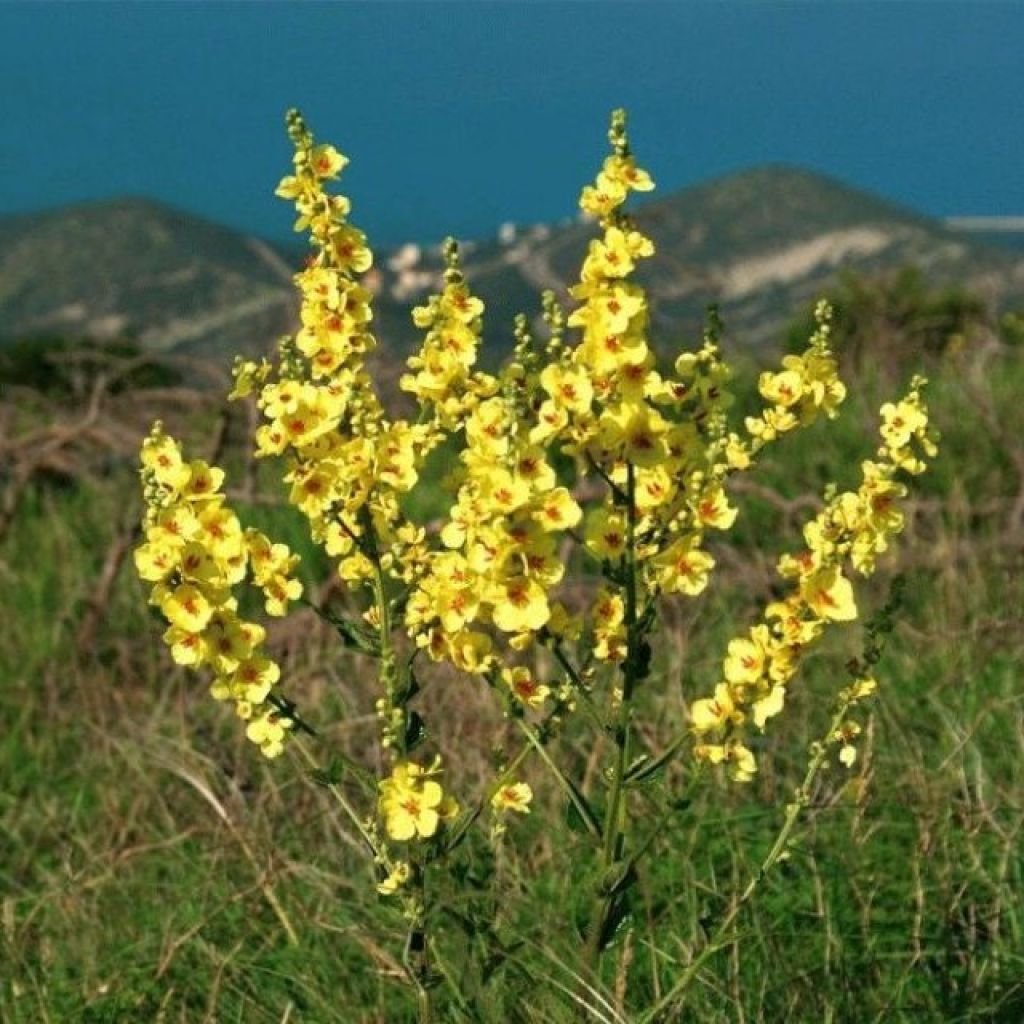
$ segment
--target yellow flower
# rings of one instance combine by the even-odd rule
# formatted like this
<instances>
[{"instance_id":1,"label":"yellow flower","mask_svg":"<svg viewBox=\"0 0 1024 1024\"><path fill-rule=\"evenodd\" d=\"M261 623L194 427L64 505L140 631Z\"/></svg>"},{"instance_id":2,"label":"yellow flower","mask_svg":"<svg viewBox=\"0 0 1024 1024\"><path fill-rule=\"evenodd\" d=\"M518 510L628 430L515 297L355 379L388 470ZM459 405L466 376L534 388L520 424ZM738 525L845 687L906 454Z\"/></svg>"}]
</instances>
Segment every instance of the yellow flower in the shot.
<instances>
[{"instance_id":1,"label":"yellow flower","mask_svg":"<svg viewBox=\"0 0 1024 1024\"><path fill-rule=\"evenodd\" d=\"M515 460L515 472L518 477L529 484L534 493L542 493L551 490L556 484L556 475L554 470L546 460L543 449L538 446L531 445L520 450Z\"/></svg>"},{"instance_id":2,"label":"yellow flower","mask_svg":"<svg viewBox=\"0 0 1024 1024\"><path fill-rule=\"evenodd\" d=\"M254 704L260 704L264 702L273 686L280 679L280 669L278 665L264 656L258 655L241 662L235 671L231 681L232 689L237 690L242 698Z\"/></svg>"},{"instance_id":3,"label":"yellow flower","mask_svg":"<svg viewBox=\"0 0 1024 1024\"><path fill-rule=\"evenodd\" d=\"M636 166L634 158L630 156L611 155L605 159L598 181L602 186L606 182L633 191L647 192L653 190L655 186L648 172Z\"/></svg>"},{"instance_id":4,"label":"yellow flower","mask_svg":"<svg viewBox=\"0 0 1024 1024\"><path fill-rule=\"evenodd\" d=\"M754 754L743 744L735 741L727 745L725 761L729 766L729 774L733 781L740 782L748 782L752 780L757 770L757 763Z\"/></svg>"},{"instance_id":5,"label":"yellow flower","mask_svg":"<svg viewBox=\"0 0 1024 1024\"><path fill-rule=\"evenodd\" d=\"M485 674L495 662L492 654L493 642L487 634L471 630L462 630L448 638L448 653L454 666L463 671L474 674Z\"/></svg>"},{"instance_id":6,"label":"yellow flower","mask_svg":"<svg viewBox=\"0 0 1024 1024\"><path fill-rule=\"evenodd\" d=\"M583 188L579 202L580 208L586 213L597 218L604 218L611 214L626 198L626 188L607 180L596 186L587 185Z\"/></svg>"},{"instance_id":7,"label":"yellow flower","mask_svg":"<svg viewBox=\"0 0 1024 1024\"><path fill-rule=\"evenodd\" d=\"M619 664L624 661L627 653L625 628L620 626L606 628L602 627L595 627L594 636L594 656L599 660Z\"/></svg>"},{"instance_id":8,"label":"yellow flower","mask_svg":"<svg viewBox=\"0 0 1024 1024\"><path fill-rule=\"evenodd\" d=\"M738 711L729 685L723 682L716 686L714 698L706 698L695 701L691 708L691 720L694 730L699 733L720 729L729 723L742 721L742 713Z\"/></svg>"},{"instance_id":9,"label":"yellow flower","mask_svg":"<svg viewBox=\"0 0 1024 1024\"><path fill-rule=\"evenodd\" d=\"M737 684L746 685L757 682L766 671L767 653L763 640L767 639L762 632L748 639L738 638L729 642L728 653L723 665L723 673L727 681Z\"/></svg>"},{"instance_id":10,"label":"yellow flower","mask_svg":"<svg viewBox=\"0 0 1024 1024\"><path fill-rule=\"evenodd\" d=\"M727 463L731 469L740 470L747 470L751 464L751 454L749 446L735 434L731 434L729 438L725 452Z\"/></svg>"},{"instance_id":11,"label":"yellow flower","mask_svg":"<svg viewBox=\"0 0 1024 1024\"><path fill-rule=\"evenodd\" d=\"M589 244L589 250L580 275L584 281L607 278L622 278L631 273L634 268L633 258L625 233L618 227L608 227L605 232L603 239L593 239Z\"/></svg>"},{"instance_id":12,"label":"yellow flower","mask_svg":"<svg viewBox=\"0 0 1024 1024\"><path fill-rule=\"evenodd\" d=\"M535 580L548 590L554 587L563 578L565 571L565 566L558 556L552 545L534 543L527 544L524 550L517 557L521 559L523 574L529 578Z\"/></svg>"},{"instance_id":13,"label":"yellow flower","mask_svg":"<svg viewBox=\"0 0 1024 1024\"><path fill-rule=\"evenodd\" d=\"M345 156L329 144L322 144L313 147L309 155L309 166L316 176L321 179L336 178L349 161Z\"/></svg>"},{"instance_id":14,"label":"yellow flower","mask_svg":"<svg viewBox=\"0 0 1024 1024\"><path fill-rule=\"evenodd\" d=\"M152 543L178 548L182 547L200 532L200 524L195 514L187 504L178 504L159 510L152 524L147 531L147 540Z\"/></svg>"},{"instance_id":15,"label":"yellow flower","mask_svg":"<svg viewBox=\"0 0 1024 1024\"><path fill-rule=\"evenodd\" d=\"M583 512L565 487L558 487L545 494L540 502L535 518L545 531L570 529L579 523Z\"/></svg>"},{"instance_id":16,"label":"yellow flower","mask_svg":"<svg viewBox=\"0 0 1024 1024\"><path fill-rule=\"evenodd\" d=\"M189 464L189 478L183 489L183 496L191 502L214 497L222 484L224 479L224 471L216 467L212 467L203 460L195 460Z\"/></svg>"},{"instance_id":17,"label":"yellow flower","mask_svg":"<svg viewBox=\"0 0 1024 1024\"><path fill-rule=\"evenodd\" d=\"M191 584L182 584L167 593L160 602L161 611L171 624L187 632L200 633L210 620L214 608L202 590Z\"/></svg>"},{"instance_id":18,"label":"yellow flower","mask_svg":"<svg viewBox=\"0 0 1024 1024\"><path fill-rule=\"evenodd\" d=\"M507 784L499 788L491 798L491 805L497 812L511 811L526 814L530 811L529 805L533 797L532 788L525 782Z\"/></svg>"},{"instance_id":19,"label":"yellow flower","mask_svg":"<svg viewBox=\"0 0 1024 1024\"><path fill-rule=\"evenodd\" d=\"M402 861L396 861L386 878L377 885L377 892L385 896L393 894L406 884L411 876L411 869L409 863Z\"/></svg>"},{"instance_id":20,"label":"yellow flower","mask_svg":"<svg viewBox=\"0 0 1024 1024\"><path fill-rule=\"evenodd\" d=\"M275 710L267 710L249 722L246 732L248 738L259 746L264 756L271 759L278 757L283 752L285 740L292 725L291 720L283 717Z\"/></svg>"},{"instance_id":21,"label":"yellow flower","mask_svg":"<svg viewBox=\"0 0 1024 1024\"><path fill-rule=\"evenodd\" d=\"M699 549L700 536L690 536L679 539L652 561L658 569L658 580L663 589L668 593L682 593L694 597L705 589L715 562L711 555Z\"/></svg>"},{"instance_id":22,"label":"yellow flower","mask_svg":"<svg viewBox=\"0 0 1024 1024\"><path fill-rule=\"evenodd\" d=\"M185 630L171 625L163 635L163 639L170 649L172 658L176 663L185 666L196 666L202 664L207 658L207 648L202 634Z\"/></svg>"},{"instance_id":23,"label":"yellow flower","mask_svg":"<svg viewBox=\"0 0 1024 1024\"><path fill-rule=\"evenodd\" d=\"M158 582L167 578L178 566L179 551L164 541L158 541L154 543L147 542L135 549L134 554L135 565L140 578L148 582Z\"/></svg>"},{"instance_id":24,"label":"yellow flower","mask_svg":"<svg viewBox=\"0 0 1024 1024\"><path fill-rule=\"evenodd\" d=\"M732 527L737 516L737 509L729 505L723 487L718 484L711 484L700 495L696 503L695 511L698 522L703 525L722 530L727 530Z\"/></svg>"},{"instance_id":25,"label":"yellow flower","mask_svg":"<svg viewBox=\"0 0 1024 1024\"><path fill-rule=\"evenodd\" d=\"M236 669L241 661L251 655L256 638L248 632L232 609L220 609L213 614L202 636L208 653L208 659L220 673L231 673Z\"/></svg>"},{"instance_id":26,"label":"yellow flower","mask_svg":"<svg viewBox=\"0 0 1024 1024\"><path fill-rule=\"evenodd\" d=\"M666 505L672 500L676 492L676 486L669 472L664 465L657 465L652 468L639 470L636 474L635 499L636 505L642 514Z\"/></svg>"},{"instance_id":27,"label":"yellow flower","mask_svg":"<svg viewBox=\"0 0 1024 1024\"><path fill-rule=\"evenodd\" d=\"M619 375L624 378L628 367L643 364L649 359L650 352L643 333L630 330L620 333L605 331L598 331L595 336L588 338L584 350L586 359L593 373L605 377Z\"/></svg>"},{"instance_id":28,"label":"yellow flower","mask_svg":"<svg viewBox=\"0 0 1024 1024\"><path fill-rule=\"evenodd\" d=\"M736 782L746 782L751 781L757 770L756 760L752 752L740 742L734 740L722 745L699 744L694 749L695 758L714 764L728 764L730 777Z\"/></svg>"},{"instance_id":29,"label":"yellow flower","mask_svg":"<svg viewBox=\"0 0 1024 1024\"><path fill-rule=\"evenodd\" d=\"M927 424L927 417L915 403L905 400L896 403L886 403L880 408L883 421L881 433L887 444L892 448L901 448L909 444L911 437L923 431Z\"/></svg>"},{"instance_id":30,"label":"yellow flower","mask_svg":"<svg viewBox=\"0 0 1024 1024\"><path fill-rule=\"evenodd\" d=\"M871 695L877 690L877 681L872 677L868 676L857 680L853 685L850 692L851 700L859 700Z\"/></svg>"},{"instance_id":31,"label":"yellow flower","mask_svg":"<svg viewBox=\"0 0 1024 1024\"><path fill-rule=\"evenodd\" d=\"M484 500L489 501L500 514L507 515L524 505L530 498L530 487L524 480L514 477L505 469L497 468L491 470L484 475L481 482Z\"/></svg>"},{"instance_id":32,"label":"yellow flower","mask_svg":"<svg viewBox=\"0 0 1024 1024\"><path fill-rule=\"evenodd\" d=\"M862 731L860 725L853 721L845 721L834 734L832 738L841 745L839 760L845 767L852 768L857 758L857 750L853 743Z\"/></svg>"},{"instance_id":33,"label":"yellow flower","mask_svg":"<svg viewBox=\"0 0 1024 1024\"><path fill-rule=\"evenodd\" d=\"M436 833L441 819L440 810L444 795L440 784L429 778L421 767L412 762L399 762L395 766L390 777L379 783L380 792L379 805L389 837L398 841L406 841L416 838L429 838Z\"/></svg>"},{"instance_id":34,"label":"yellow flower","mask_svg":"<svg viewBox=\"0 0 1024 1024\"><path fill-rule=\"evenodd\" d=\"M237 516L219 501L204 503L198 514L196 538L214 557L226 563L228 569L237 567L237 559L244 554L244 536ZM241 577L229 571L230 583L238 583ZM244 558L241 564L244 576Z\"/></svg>"},{"instance_id":35,"label":"yellow flower","mask_svg":"<svg viewBox=\"0 0 1024 1024\"><path fill-rule=\"evenodd\" d=\"M214 586L226 582L224 575L217 561L202 543L190 542L181 551L179 557L179 570L184 581L192 582L200 586Z\"/></svg>"},{"instance_id":36,"label":"yellow flower","mask_svg":"<svg viewBox=\"0 0 1024 1024\"><path fill-rule=\"evenodd\" d=\"M819 569L802 581L800 589L801 596L808 606L819 618L831 621L853 621L857 616L857 609L851 584L836 567Z\"/></svg>"},{"instance_id":37,"label":"yellow flower","mask_svg":"<svg viewBox=\"0 0 1024 1024\"><path fill-rule=\"evenodd\" d=\"M782 685L775 685L768 694L753 703L752 718L756 726L762 730L768 718L778 715L784 709L785 689Z\"/></svg>"},{"instance_id":38,"label":"yellow flower","mask_svg":"<svg viewBox=\"0 0 1024 1024\"><path fill-rule=\"evenodd\" d=\"M803 380L801 374L794 370L784 370L777 373L766 372L761 374L759 381L759 391L764 398L775 405L787 408L799 402L803 394Z\"/></svg>"},{"instance_id":39,"label":"yellow flower","mask_svg":"<svg viewBox=\"0 0 1024 1024\"><path fill-rule=\"evenodd\" d=\"M625 461L641 467L652 467L663 461L667 453L664 436L667 431L667 424L659 413L643 402L624 402L600 416L599 426L601 442L606 448L619 454Z\"/></svg>"},{"instance_id":40,"label":"yellow flower","mask_svg":"<svg viewBox=\"0 0 1024 1024\"><path fill-rule=\"evenodd\" d=\"M551 693L550 688L536 680L532 672L524 667L517 667L510 669L502 669L502 677L504 681L519 701L531 708L540 708Z\"/></svg>"},{"instance_id":41,"label":"yellow flower","mask_svg":"<svg viewBox=\"0 0 1024 1024\"><path fill-rule=\"evenodd\" d=\"M335 227L330 233L329 239L330 251L339 270L357 273L363 273L371 267L373 260L373 255L366 243L365 233L350 225L346 224Z\"/></svg>"},{"instance_id":42,"label":"yellow flower","mask_svg":"<svg viewBox=\"0 0 1024 1024\"><path fill-rule=\"evenodd\" d=\"M540 383L556 405L579 415L583 415L589 412L593 399L593 387L586 375L581 370L570 369L553 362L541 372Z\"/></svg>"},{"instance_id":43,"label":"yellow flower","mask_svg":"<svg viewBox=\"0 0 1024 1024\"><path fill-rule=\"evenodd\" d=\"M157 426L143 444L141 455L142 466L152 472L155 480L170 493L176 494L187 484L190 474L189 468L183 461L180 448L176 441L164 435Z\"/></svg>"},{"instance_id":44,"label":"yellow flower","mask_svg":"<svg viewBox=\"0 0 1024 1024\"><path fill-rule=\"evenodd\" d=\"M616 561L625 553L627 537L625 517L617 511L601 508L593 510L588 514L584 534L585 547L598 559Z\"/></svg>"},{"instance_id":45,"label":"yellow flower","mask_svg":"<svg viewBox=\"0 0 1024 1024\"><path fill-rule=\"evenodd\" d=\"M596 625L603 629L613 628L619 625L624 621L625 607L622 597L614 591L603 587L598 593L591 612Z\"/></svg>"},{"instance_id":46,"label":"yellow flower","mask_svg":"<svg viewBox=\"0 0 1024 1024\"><path fill-rule=\"evenodd\" d=\"M495 625L504 632L513 633L538 630L547 622L550 612L546 592L536 581L525 577L517 577L506 581L496 587L490 599L494 606L492 616Z\"/></svg>"}]
</instances>

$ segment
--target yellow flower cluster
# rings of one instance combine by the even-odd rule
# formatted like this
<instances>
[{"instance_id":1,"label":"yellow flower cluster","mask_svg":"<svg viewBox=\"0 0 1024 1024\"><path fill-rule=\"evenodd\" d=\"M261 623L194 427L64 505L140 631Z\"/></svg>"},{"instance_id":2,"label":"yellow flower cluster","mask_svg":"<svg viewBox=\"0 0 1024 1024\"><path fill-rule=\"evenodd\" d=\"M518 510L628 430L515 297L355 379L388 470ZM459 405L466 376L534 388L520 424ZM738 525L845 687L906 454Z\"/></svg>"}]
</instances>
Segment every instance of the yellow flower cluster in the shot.
<instances>
[{"instance_id":1,"label":"yellow flower cluster","mask_svg":"<svg viewBox=\"0 0 1024 1024\"><path fill-rule=\"evenodd\" d=\"M295 173L283 179L276 194L294 202L298 215L296 230L309 230L313 252L305 268L294 277L301 296L301 328L295 336L283 339L276 375L268 364L242 363L236 369L235 398L258 392L258 403L267 421L256 433L257 455L289 457L285 480L290 486L289 500L309 518L313 537L338 563L340 577L352 584L373 579L374 559L394 549L390 563L408 564L423 536L401 520L398 497L416 484L420 462L439 437L435 426L386 419L363 362L372 348L370 292L355 280L373 264L365 235L348 222L349 200L327 192L326 183L336 179L348 160L329 145L316 145L300 114L289 113L289 132L295 147ZM450 306L455 309L459 300L452 294Z\"/></svg>"},{"instance_id":2,"label":"yellow flower cluster","mask_svg":"<svg viewBox=\"0 0 1024 1024\"><path fill-rule=\"evenodd\" d=\"M422 408L431 410L439 431L451 433L463 426L466 414L474 408L479 399L493 395L497 384L492 376L473 370L479 348L484 306L481 300L471 294L458 268L458 253L454 242L449 239L445 246L446 270L443 292L412 311L415 325L427 331L420 353L410 357L406 363L413 372L402 377L400 387L416 396Z\"/></svg>"},{"instance_id":3,"label":"yellow flower cluster","mask_svg":"<svg viewBox=\"0 0 1024 1024\"><path fill-rule=\"evenodd\" d=\"M696 749L696 757L714 763L728 763L732 776L739 781L749 780L756 771L756 759L744 740L744 728L750 720L759 730L783 709L787 684L795 673L800 655L819 638L826 624L853 620L858 616L852 584L842 571L847 561L860 576L874 573L877 556L887 550L890 539L904 528L904 516L897 503L906 495L906 486L894 478L900 472L918 475L937 451L921 392L924 381L917 377L904 400L882 406L881 444L877 460L863 462L860 489L836 494L804 529L805 549L796 555L783 555L778 572L794 584L788 596L766 607L766 622L753 626L746 636L730 641L714 696L695 701L691 710L692 726L699 735L716 734L720 742L700 742Z\"/></svg>"},{"instance_id":4,"label":"yellow flower cluster","mask_svg":"<svg viewBox=\"0 0 1024 1024\"><path fill-rule=\"evenodd\" d=\"M566 488L558 485L556 475L543 450L520 430L513 407L504 396L498 395L480 402L466 420L466 448L462 455L464 478L449 520L440 536L447 550L432 555L429 572L408 605L407 622L420 642L435 658L444 657L468 671L485 671L492 665L490 636L472 626L492 624L503 633L515 635L524 644L551 621L553 610L547 595L564 575L564 566L557 553L558 536L579 523L581 510Z\"/></svg>"},{"instance_id":5,"label":"yellow flower cluster","mask_svg":"<svg viewBox=\"0 0 1024 1024\"><path fill-rule=\"evenodd\" d=\"M804 354L784 356L781 371L762 373L759 380L759 392L769 405L760 416L746 419L746 426L756 448L799 426L809 425L823 411L830 419L835 417L846 393L845 387L838 377L838 366L829 348L832 312L829 304L822 299L815 308L816 329Z\"/></svg>"},{"instance_id":6,"label":"yellow flower cluster","mask_svg":"<svg viewBox=\"0 0 1024 1024\"><path fill-rule=\"evenodd\" d=\"M255 529L244 530L222 495L223 471L200 460L185 462L179 443L166 435L158 422L143 445L141 456L145 500L144 541L135 551L135 562L140 578L153 584L149 602L158 608L170 625L163 636L176 663L192 667L209 666L215 674L211 692L217 700L232 700L239 716L248 721L247 735L267 757L278 757L293 722L274 705L270 695L281 674L278 666L262 652L266 631L258 624L241 619L232 589L251 573L253 583L263 592L267 614L284 616L289 603L301 597L301 584L291 576L299 558Z\"/></svg>"},{"instance_id":7,"label":"yellow flower cluster","mask_svg":"<svg viewBox=\"0 0 1024 1024\"><path fill-rule=\"evenodd\" d=\"M652 181L630 156L622 112L615 112L610 137L613 151L593 184L583 190L580 207L600 220L604 236L592 242L572 296L582 302L567 321L583 333L577 348L565 350L538 375L541 391L532 438L575 457L581 473L595 472L609 484L606 500L586 515L583 540L588 552L612 570L624 568L628 550L639 570L647 601L662 593L697 596L706 586L715 561L703 548L706 531L730 529L736 516L724 489L729 473L749 468L757 451L787 429L811 422L822 411L832 416L844 393L828 344L828 308L818 309L818 328L804 355L788 357L781 372L762 376L761 392L771 405L756 423L748 422L750 442L726 430L726 411L732 400L727 387L730 373L718 354L717 323L712 321L700 351L678 357L673 377L659 375L647 337L649 314L645 290L628 278L639 261L653 254L654 246L620 209L631 192L653 189ZM589 617L597 659L619 663L625 655L627 626L622 587L604 588L593 603Z\"/></svg>"},{"instance_id":8,"label":"yellow flower cluster","mask_svg":"<svg viewBox=\"0 0 1024 1024\"><path fill-rule=\"evenodd\" d=\"M583 524L583 546L610 570L624 569L627 553L639 567L647 599L662 593L699 594L706 586L715 561L703 548L705 532L730 528L736 516L724 489L729 473L750 467L754 455L768 440L824 411L831 416L844 395L828 345L828 309L819 309L819 328L804 355L790 357L781 373L764 377L761 391L772 404L749 442L725 430L729 372L720 357L715 332L710 330L700 351L678 358L674 377L662 378L647 339L649 313L646 293L630 277L638 263L654 253L654 245L621 210L631 192L652 190L654 184L629 153L623 116L615 113L610 137L613 152L581 197L581 208L599 219L603 236L592 241L572 296L580 302L566 322L581 333L577 346L563 346L559 330L542 365L525 341L497 380L469 372L476 355L482 306L450 266L444 292L414 312L417 323L428 329L427 341L402 386L433 407L440 429L466 429L458 499L440 536L446 550L429 555L407 610L406 623L422 648L466 671L486 673L496 661L491 624L521 650L542 630L555 637L578 627L552 593L565 572L558 551L558 537ZM622 586L604 588L589 609L596 658L615 663L625 658L627 626ZM558 453L575 461L577 476L596 474L607 483L606 498L583 518L580 506L554 470Z\"/></svg>"}]
</instances>

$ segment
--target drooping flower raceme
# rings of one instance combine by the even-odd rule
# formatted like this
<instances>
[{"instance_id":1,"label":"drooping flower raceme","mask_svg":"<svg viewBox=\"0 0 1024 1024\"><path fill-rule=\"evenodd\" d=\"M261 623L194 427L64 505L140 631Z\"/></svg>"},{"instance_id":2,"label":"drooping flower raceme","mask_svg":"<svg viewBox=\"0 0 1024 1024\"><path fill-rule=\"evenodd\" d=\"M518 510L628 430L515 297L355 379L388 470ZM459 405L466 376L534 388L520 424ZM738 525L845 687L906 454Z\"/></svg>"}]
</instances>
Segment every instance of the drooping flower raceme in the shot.
<instances>
[{"instance_id":1,"label":"drooping flower raceme","mask_svg":"<svg viewBox=\"0 0 1024 1024\"><path fill-rule=\"evenodd\" d=\"M924 380L916 377L905 399L882 407L881 443L876 460L864 461L859 490L836 494L804 529L805 549L781 558L779 573L792 584L788 595L765 608L765 621L752 627L746 636L730 641L722 670L722 681L716 685L713 696L697 700L692 707L692 726L701 739L696 748L698 758L715 763L728 762L734 779L748 781L756 770L756 759L743 740L748 723L763 731L768 720L783 711L787 685L797 671L800 659L830 624L852 621L858 615L853 586L843 569L848 565L860 576L872 575L878 556L887 550L892 537L902 531L905 517L897 504L908 492L898 475L917 475L925 470L924 457L935 457L936 445L928 427L928 412L922 396ZM852 763L854 734L844 738L845 762ZM875 684L859 693L858 698L873 690Z\"/></svg>"},{"instance_id":2,"label":"drooping flower raceme","mask_svg":"<svg viewBox=\"0 0 1024 1024\"><path fill-rule=\"evenodd\" d=\"M142 447L142 477L146 505L143 542L134 553L139 577L153 584L149 602L160 610L169 625L163 636L177 664L211 669L215 678L210 691L217 700L233 701L237 714L248 722L247 735L270 758L280 755L293 722L274 699L274 688L280 677L280 667L264 653L265 628L240 617L233 589L250 575L253 585L262 591L267 615L284 616L290 602L300 598L303 587L292 575L298 558L256 530L244 530L222 495L223 471L200 460L184 461L180 445L157 424Z\"/></svg>"}]
</instances>

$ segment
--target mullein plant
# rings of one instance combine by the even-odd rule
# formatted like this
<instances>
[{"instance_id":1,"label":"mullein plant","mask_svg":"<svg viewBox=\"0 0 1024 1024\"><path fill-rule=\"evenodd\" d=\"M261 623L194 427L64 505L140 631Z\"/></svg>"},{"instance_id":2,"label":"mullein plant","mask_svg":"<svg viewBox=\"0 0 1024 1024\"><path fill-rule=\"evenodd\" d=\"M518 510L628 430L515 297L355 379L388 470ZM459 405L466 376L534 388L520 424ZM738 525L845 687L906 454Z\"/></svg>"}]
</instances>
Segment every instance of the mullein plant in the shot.
<instances>
[{"instance_id":1,"label":"mullein plant","mask_svg":"<svg viewBox=\"0 0 1024 1024\"><path fill-rule=\"evenodd\" d=\"M316 143L303 118L294 110L286 117L295 166L276 191L297 210L296 230L309 233L312 253L296 277L302 327L280 343L275 362L237 362L232 398L254 397L264 419L255 436L256 455L281 459L287 494L363 611L359 622L319 608L348 645L377 664L381 777L353 768L362 790L321 769L312 775L334 793L365 846L381 897L399 902L409 925L404 961L423 1021L431 1019L433 985L445 972L431 934L442 918L427 878L457 861L459 848L472 833L496 844L518 816L530 813L534 795L521 770L528 759L540 762L572 806L575 828L590 835L599 865L580 942L589 969L600 973L602 955L627 918L629 889L651 840L650 822L637 821L630 791L678 758L746 783L758 772L755 737L780 716L801 661L829 629L859 616L852 578L869 576L904 522L905 483L936 453L920 378L881 411L880 444L856 491L827 490L822 511L803 528L804 548L781 558L782 596L765 607L759 622L727 644L719 676L693 695L689 718L664 750L644 750L636 731L637 699L652 674L652 641L664 598L700 596L716 567L707 539L736 521L729 483L785 434L836 415L845 393L830 346L830 308L821 302L806 350L759 377L762 410L739 424L730 421L730 371L720 354L718 320L711 313L700 347L661 369L648 337L650 303L633 275L655 249L624 208L631 194L655 188L629 147L624 112L612 114L607 158L579 205L597 224L567 311L545 293L543 341L517 319L513 355L495 375L477 367L484 307L466 283L455 242L445 243L443 287L411 315L425 336L399 384L419 408L415 420L390 418L365 367L373 347L371 291L358 281L373 263L365 234L349 222L350 200L328 190L348 161L334 146ZM267 615L281 615L303 598L293 553L256 530L244 529L224 497L222 470L187 456L158 423L143 445L144 538L135 562L168 626L164 638L176 663L212 672L212 696L233 703L249 737L269 759L292 747L315 769L317 760L299 734L313 731L282 692L280 667L264 652L265 628L240 616L237 590L247 582L261 593ZM421 753L427 729L417 705L419 662L442 663L488 687L523 739L472 801L450 791L443 752ZM856 707L876 689L869 657L854 664L811 768L834 756L849 766L856 756ZM437 528L427 528L404 512L432 452L461 445L448 514ZM583 792L550 743L573 724L611 738L598 792ZM581 564L595 587L568 586L567 564ZM813 778L809 779L787 811L788 830Z\"/></svg>"}]
</instances>

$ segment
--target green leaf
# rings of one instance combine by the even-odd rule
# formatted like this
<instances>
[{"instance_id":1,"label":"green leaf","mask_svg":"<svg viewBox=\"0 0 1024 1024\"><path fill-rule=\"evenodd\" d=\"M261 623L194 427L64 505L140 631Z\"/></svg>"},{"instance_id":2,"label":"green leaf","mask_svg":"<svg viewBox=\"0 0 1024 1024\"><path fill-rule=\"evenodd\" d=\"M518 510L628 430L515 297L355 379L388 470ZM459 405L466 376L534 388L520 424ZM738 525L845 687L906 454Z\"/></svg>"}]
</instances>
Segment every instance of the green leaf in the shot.
<instances>
[{"instance_id":1,"label":"green leaf","mask_svg":"<svg viewBox=\"0 0 1024 1024\"><path fill-rule=\"evenodd\" d=\"M394 696L394 704L403 704L409 701L419 693L421 688L417 678L410 668L406 672L403 682L396 688Z\"/></svg>"},{"instance_id":2,"label":"green leaf","mask_svg":"<svg viewBox=\"0 0 1024 1024\"><path fill-rule=\"evenodd\" d=\"M315 784L325 788L339 784L342 780L344 775L344 763L333 756L328 764L322 769L311 770L308 774L308 778Z\"/></svg>"},{"instance_id":3,"label":"green leaf","mask_svg":"<svg viewBox=\"0 0 1024 1024\"><path fill-rule=\"evenodd\" d=\"M345 647L356 650L369 656L379 658L381 654L379 639L375 633L339 614L331 610L320 607L308 601L302 601L306 606L310 608L324 621L333 627L341 639Z\"/></svg>"},{"instance_id":4,"label":"green leaf","mask_svg":"<svg viewBox=\"0 0 1024 1024\"><path fill-rule=\"evenodd\" d=\"M633 919L632 900L629 892L624 892L617 895L612 901L602 923L599 939L599 950L603 952L628 931L632 924Z\"/></svg>"},{"instance_id":5,"label":"green leaf","mask_svg":"<svg viewBox=\"0 0 1024 1024\"><path fill-rule=\"evenodd\" d=\"M493 979L500 969L508 963L509 959L525 946L525 942L518 940L507 946L501 946L486 958L481 969L481 984L486 985Z\"/></svg>"},{"instance_id":6,"label":"green leaf","mask_svg":"<svg viewBox=\"0 0 1024 1024\"><path fill-rule=\"evenodd\" d=\"M601 837L601 828L599 815L579 790L570 782L568 782L574 796L567 801L565 816L566 822L571 831L579 833L589 833L597 837Z\"/></svg>"},{"instance_id":7,"label":"green leaf","mask_svg":"<svg viewBox=\"0 0 1024 1024\"><path fill-rule=\"evenodd\" d=\"M468 835L470 829L479 816L481 808L477 807L463 811L446 831L446 837L444 845L444 853L450 853L463 843Z\"/></svg>"},{"instance_id":8,"label":"green leaf","mask_svg":"<svg viewBox=\"0 0 1024 1024\"><path fill-rule=\"evenodd\" d=\"M426 735L426 726L422 717L415 711L409 711L405 726L404 745L407 752L411 751L422 742Z\"/></svg>"},{"instance_id":9,"label":"green leaf","mask_svg":"<svg viewBox=\"0 0 1024 1024\"><path fill-rule=\"evenodd\" d=\"M631 858L624 861L617 862L609 866L602 876L599 887L602 894L606 896L615 896L626 892L637 882L638 878L635 868L635 861Z\"/></svg>"},{"instance_id":10,"label":"green leaf","mask_svg":"<svg viewBox=\"0 0 1024 1024\"><path fill-rule=\"evenodd\" d=\"M629 767L624 776L624 781L627 785L634 784L640 784L651 781L659 776L679 751L686 739L685 735L677 739L657 757L653 759L646 755L637 758Z\"/></svg>"}]
</instances>

